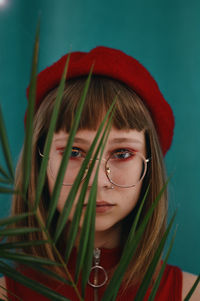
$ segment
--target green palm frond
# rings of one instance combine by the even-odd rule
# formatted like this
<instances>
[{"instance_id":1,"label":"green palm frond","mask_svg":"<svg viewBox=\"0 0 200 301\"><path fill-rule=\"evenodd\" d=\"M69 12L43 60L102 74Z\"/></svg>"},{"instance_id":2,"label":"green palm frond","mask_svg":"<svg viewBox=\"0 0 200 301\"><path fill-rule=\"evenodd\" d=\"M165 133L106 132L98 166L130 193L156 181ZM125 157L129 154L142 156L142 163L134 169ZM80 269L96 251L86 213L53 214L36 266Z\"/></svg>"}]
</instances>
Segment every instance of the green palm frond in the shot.
<instances>
[{"instance_id":1,"label":"green palm frond","mask_svg":"<svg viewBox=\"0 0 200 301\"><path fill-rule=\"evenodd\" d=\"M137 248L138 244L139 244L145 229L149 220L163 193L166 188L167 185L165 185L152 205L148 211L142 222L138 228L136 232L136 230L143 206L149 189L149 187L148 187L141 203L135 219L124 247L120 262L103 296L102 301L108 301L115 300L117 294L123 279L123 277L128 267L128 266L132 259L133 255Z\"/></svg>"},{"instance_id":2,"label":"green palm frond","mask_svg":"<svg viewBox=\"0 0 200 301\"><path fill-rule=\"evenodd\" d=\"M25 234L38 231L42 231L41 230L40 228L35 228L25 227L23 228L7 229L0 230L0 237L7 236L12 236L16 235Z\"/></svg>"},{"instance_id":3,"label":"green palm frond","mask_svg":"<svg viewBox=\"0 0 200 301\"><path fill-rule=\"evenodd\" d=\"M13 189L14 188L4 187L0 186L0 193L5 194L10 194L19 193Z\"/></svg>"},{"instance_id":4,"label":"green palm frond","mask_svg":"<svg viewBox=\"0 0 200 301\"><path fill-rule=\"evenodd\" d=\"M112 120L112 115L111 115L106 126L98 146L93 158L91 165L88 171L87 177L85 182L88 187L90 177L98 156L100 151L100 155L98 159L98 163L91 189L85 214L83 225L81 230L79 247L77 264L76 266L75 281L77 281L82 268L82 294L84 295L85 288L88 280L93 257L94 240L95 218L96 198L98 173L101 162L102 157L104 148L108 137Z\"/></svg>"},{"instance_id":5,"label":"green palm frond","mask_svg":"<svg viewBox=\"0 0 200 301\"><path fill-rule=\"evenodd\" d=\"M1 250L0 252L0 256L1 258L10 259L19 263L26 264L26 262L35 264L35 265L39 264L44 265L55 265L59 265L58 263L48 259L36 256L31 256L24 253L17 253Z\"/></svg>"},{"instance_id":6,"label":"green palm frond","mask_svg":"<svg viewBox=\"0 0 200 301\"><path fill-rule=\"evenodd\" d=\"M0 173L8 180L10 180L10 177L9 176L2 166L0 166ZM1 128L3 127L2 122L3 124L3 118L4 117L0 116L1 120L1 126L0 124ZM2 129L1 132L1 141L3 139L2 136Z\"/></svg>"},{"instance_id":7,"label":"green palm frond","mask_svg":"<svg viewBox=\"0 0 200 301\"><path fill-rule=\"evenodd\" d=\"M157 278L155 282L150 295L148 301L153 301L156 295L157 289L158 291L159 286L162 276L164 273L167 262L168 259L170 254L175 240L176 232L177 231L175 231L173 236L170 242L169 247L167 251L167 253L163 261L162 266L159 273Z\"/></svg>"},{"instance_id":8,"label":"green palm frond","mask_svg":"<svg viewBox=\"0 0 200 301\"><path fill-rule=\"evenodd\" d=\"M49 227L56 209L59 196L66 168L71 152L73 142L79 123L84 104L90 82L91 75L92 69L91 69L90 73L86 82L82 96L79 102L79 104L75 115L74 122L70 131L66 148L65 149L63 156L62 163L59 170L54 187L51 198L49 208L50 206L49 213L47 219L47 227Z\"/></svg>"},{"instance_id":9,"label":"green palm frond","mask_svg":"<svg viewBox=\"0 0 200 301\"><path fill-rule=\"evenodd\" d=\"M22 192L24 197L24 199L26 194L29 183L30 176L32 163L32 155L31 157L32 150L32 146L33 124L33 120L35 105L36 91L36 87L37 67L38 63L39 41L39 32L40 28L38 23L36 34L32 64L31 77L30 83L29 94L28 98L29 98L28 104L27 115L26 123L25 136L24 146L23 165L23 190Z\"/></svg>"},{"instance_id":10,"label":"green palm frond","mask_svg":"<svg viewBox=\"0 0 200 301\"><path fill-rule=\"evenodd\" d=\"M137 294L135 298L135 301L142 301L150 284L156 268L159 261L161 257L166 241L173 224L175 218L175 214L174 214L167 228L156 251L153 259L145 275L145 277L142 282L137 292Z\"/></svg>"},{"instance_id":11,"label":"green palm frond","mask_svg":"<svg viewBox=\"0 0 200 301\"><path fill-rule=\"evenodd\" d=\"M2 249L5 250L12 249L16 250L14 249L21 249L26 247L37 246L43 245L49 243L49 241L45 240L38 240L29 242L24 241L9 243L1 243L0 246L0 253ZM24 235L24 230L23 233ZM12 234L13 236L13 231Z\"/></svg>"},{"instance_id":12,"label":"green palm frond","mask_svg":"<svg viewBox=\"0 0 200 301\"><path fill-rule=\"evenodd\" d=\"M34 290L50 299L50 300L61 301L71 301L69 300L63 296L52 290L48 287L40 283L35 280L29 278L24 275L16 270L12 268L3 262L0 262L0 270L3 274L12 279L24 285L29 288Z\"/></svg>"},{"instance_id":13,"label":"green palm frond","mask_svg":"<svg viewBox=\"0 0 200 301\"><path fill-rule=\"evenodd\" d=\"M70 54L67 58L65 66L61 80L59 85L57 94L53 111L51 119L50 125L45 143L44 148L44 152L40 170L38 178L37 188L36 190L35 207L36 209L39 204L40 199L44 184L46 176L46 171L49 158L49 153L52 140L55 129L60 106L64 89L65 81L67 73L70 56ZM49 221L50 221L54 211L54 206L50 205L51 210L49 214L50 214Z\"/></svg>"},{"instance_id":14,"label":"green palm frond","mask_svg":"<svg viewBox=\"0 0 200 301\"><path fill-rule=\"evenodd\" d=\"M68 239L69 243L66 248L65 257L66 261L68 261L75 239L78 229L80 218L82 211L83 204L88 186L90 177L96 160L100 150L102 146L103 140L107 131L108 131L109 121L106 127L102 137L98 145L91 164L89 164L94 150L102 131L105 124L111 111L112 111L115 99L110 109L107 113L98 130L89 150L88 151L82 165L79 173L77 176L66 201L61 215L60 216L55 234L55 242L58 239L66 224L67 219L70 212L69 208L72 205L70 200L76 195L78 189L83 176L88 165L90 166L87 173L87 176L83 183L79 198L77 202L77 207L69 231L69 235Z\"/></svg>"},{"instance_id":15,"label":"green palm frond","mask_svg":"<svg viewBox=\"0 0 200 301\"><path fill-rule=\"evenodd\" d=\"M0 227L5 226L9 226L7 225L13 224L26 218L29 216L33 215L35 213L28 212L30 213L25 213L9 217L0 219Z\"/></svg>"},{"instance_id":16,"label":"green palm frond","mask_svg":"<svg viewBox=\"0 0 200 301\"><path fill-rule=\"evenodd\" d=\"M14 171L12 159L9 145L8 138L7 138L5 126L2 113L1 106L0 107L0 139L4 155L5 161L9 174L8 176L7 172L1 167L0 168L0 173L9 180L10 180L12 184L14 180Z\"/></svg>"},{"instance_id":17,"label":"green palm frond","mask_svg":"<svg viewBox=\"0 0 200 301\"><path fill-rule=\"evenodd\" d=\"M11 194L15 193L14 188L13 190L14 178L14 170L11 153L8 140L8 137L6 133L5 123L3 117L2 110L0 104L0 140L2 148L4 160L6 167L6 171L4 167L0 166L0 194Z\"/></svg>"}]
</instances>

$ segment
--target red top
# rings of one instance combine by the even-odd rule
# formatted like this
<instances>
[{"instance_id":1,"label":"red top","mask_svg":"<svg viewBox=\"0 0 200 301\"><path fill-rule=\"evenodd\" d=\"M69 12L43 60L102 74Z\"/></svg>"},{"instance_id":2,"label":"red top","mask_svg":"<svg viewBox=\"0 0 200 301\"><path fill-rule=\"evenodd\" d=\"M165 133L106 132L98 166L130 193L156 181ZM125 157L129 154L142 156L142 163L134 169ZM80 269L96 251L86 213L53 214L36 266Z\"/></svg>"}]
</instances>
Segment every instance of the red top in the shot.
<instances>
[{"instance_id":1,"label":"red top","mask_svg":"<svg viewBox=\"0 0 200 301\"><path fill-rule=\"evenodd\" d=\"M167 265L164 273L158 290L154 301L182 301L182 271L178 267ZM47 298L18 283L7 277L5 277L8 291L9 291L21 298L21 300L26 301L44 301L51 300ZM37 280L46 285L68 299L74 301L79 301L72 287L65 284L61 284L57 282L53 281L47 283L47 281L45 282L41 274L37 274ZM120 254L115 251L106 249L102 249L101 252L100 265L102 266L107 270L116 265L119 260ZM136 287L130 287L124 292L120 287L116 301L121 301L134 300L136 293ZM91 286L87 285L86 291L85 300L90 301L94 301L94 290ZM25 273L27 277L34 278L36 279L36 273L31 270L27 270ZM98 289L98 300L100 300L105 290L105 286ZM73 272L75 265L75 255L73 261L71 259L69 269ZM9 300L14 301L20 300L9 293L8 294ZM144 301L147 301L150 294L150 288L145 295Z\"/></svg>"}]
</instances>

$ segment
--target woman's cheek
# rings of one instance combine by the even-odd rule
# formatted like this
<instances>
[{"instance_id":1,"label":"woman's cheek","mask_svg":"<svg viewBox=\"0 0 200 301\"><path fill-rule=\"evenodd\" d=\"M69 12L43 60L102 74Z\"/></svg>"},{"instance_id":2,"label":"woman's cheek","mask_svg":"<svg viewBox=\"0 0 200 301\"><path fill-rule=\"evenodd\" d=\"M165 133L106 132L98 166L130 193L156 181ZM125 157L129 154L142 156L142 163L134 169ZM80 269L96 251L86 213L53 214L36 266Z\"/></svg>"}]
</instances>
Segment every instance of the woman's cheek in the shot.
<instances>
[{"instance_id":1,"label":"woman's cheek","mask_svg":"<svg viewBox=\"0 0 200 301\"><path fill-rule=\"evenodd\" d=\"M57 208L60 213L64 207L66 200L71 188L71 186L62 186L61 188L60 195L58 201ZM48 184L49 191L50 195L52 195L55 183L55 181L50 174L47 174Z\"/></svg>"}]
</instances>

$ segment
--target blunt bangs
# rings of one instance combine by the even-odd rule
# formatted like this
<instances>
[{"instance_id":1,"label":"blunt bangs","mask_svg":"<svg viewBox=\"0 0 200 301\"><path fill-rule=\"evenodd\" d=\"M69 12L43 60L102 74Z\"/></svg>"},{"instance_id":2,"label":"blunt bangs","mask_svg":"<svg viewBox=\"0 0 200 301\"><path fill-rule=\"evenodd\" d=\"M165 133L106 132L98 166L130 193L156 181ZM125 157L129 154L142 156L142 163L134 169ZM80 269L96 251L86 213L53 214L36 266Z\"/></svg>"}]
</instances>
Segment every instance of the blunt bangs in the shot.
<instances>
[{"instance_id":1,"label":"blunt bangs","mask_svg":"<svg viewBox=\"0 0 200 301\"><path fill-rule=\"evenodd\" d=\"M116 102L115 111L113 119L113 126L117 129L135 129L139 131L145 130L148 128L149 120L149 112L137 94L122 83L107 77L97 76L92 76L85 102L78 129L84 129L97 130L107 111L116 97ZM82 77L80 78L72 79L67 82L65 89L56 127L56 132L62 130L69 132L74 120L77 107L85 86L86 81L86 77ZM45 119L44 126L47 132L49 127L50 119L53 108L54 101L56 97L57 89L53 89L44 100L41 106L46 106L47 109L44 118Z\"/></svg>"}]
</instances>

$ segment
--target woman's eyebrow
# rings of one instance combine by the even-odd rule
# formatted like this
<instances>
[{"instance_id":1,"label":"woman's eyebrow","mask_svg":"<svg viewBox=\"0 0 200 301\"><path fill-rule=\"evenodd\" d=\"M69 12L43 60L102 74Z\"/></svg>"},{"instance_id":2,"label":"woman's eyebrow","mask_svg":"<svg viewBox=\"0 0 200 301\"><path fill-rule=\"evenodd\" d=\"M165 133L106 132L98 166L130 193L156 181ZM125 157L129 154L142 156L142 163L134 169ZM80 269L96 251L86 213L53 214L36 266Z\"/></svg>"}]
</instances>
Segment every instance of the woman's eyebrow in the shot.
<instances>
[{"instance_id":1,"label":"woman's eyebrow","mask_svg":"<svg viewBox=\"0 0 200 301\"><path fill-rule=\"evenodd\" d=\"M114 138L109 141L108 140L108 144L115 144L127 142L125 143L133 143L140 144L144 143L140 140L136 138L128 138L122 137L120 138ZM74 140L74 142L84 144L86 145L91 144L91 141L87 139L79 137L75 137ZM67 140L68 137L62 137L64 138L59 138L55 139L55 142L60 141L60 142L64 141L68 141Z\"/></svg>"},{"instance_id":2,"label":"woman's eyebrow","mask_svg":"<svg viewBox=\"0 0 200 301\"><path fill-rule=\"evenodd\" d=\"M142 141L138 140L140 139L134 138L128 138L123 137L119 138L114 138L107 142L110 144L114 144L126 142L127 143L131 143L129 142L133 143L142 144ZM74 140L74 142L85 144L90 144L91 142L92 141L83 138L75 137Z\"/></svg>"},{"instance_id":3,"label":"woman's eyebrow","mask_svg":"<svg viewBox=\"0 0 200 301\"><path fill-rule=\"evenodd\" d=\"M108 142L110 143L108 144L114 144L126 142L127 143L133 143L140 144L144 143L140 140L136 138L127 138L124 137L120 138L114 138Z\"/></svg>"},{"instance_id":4,"label":"woman's eyebrow","mask_svg":"<svg viewBox=\"0 0 200 301\"><path fill-rule=\"evenodd\" d=\"M78 143L87 144L87 145L91 143L91 141L83 138L77 137L75 137L74 140L74 142ZM57 138L53 141L57 142L67 142L68 138L68 136L64 136L66 137Z\"/></svg>"},{"instance_id":5,"label":"woman's eyebrow","mask_svg":"<svg viewBox=\"0 0 200 301\"><path fill-rule=\"evenodd\" d=\"M88 145L89 143L90 145L91 141L83 138L77 137L75 137L74 140L74 142Z\"/></svg>"}]
</instances>

